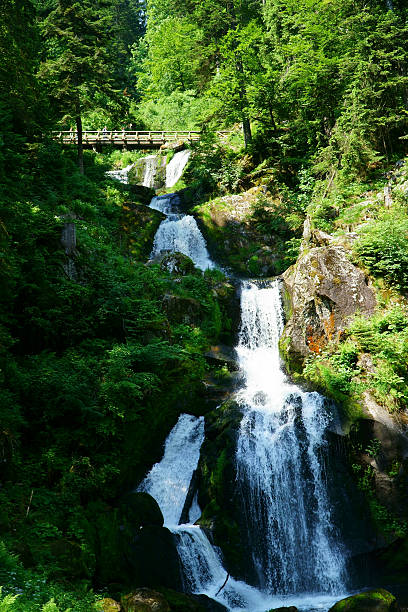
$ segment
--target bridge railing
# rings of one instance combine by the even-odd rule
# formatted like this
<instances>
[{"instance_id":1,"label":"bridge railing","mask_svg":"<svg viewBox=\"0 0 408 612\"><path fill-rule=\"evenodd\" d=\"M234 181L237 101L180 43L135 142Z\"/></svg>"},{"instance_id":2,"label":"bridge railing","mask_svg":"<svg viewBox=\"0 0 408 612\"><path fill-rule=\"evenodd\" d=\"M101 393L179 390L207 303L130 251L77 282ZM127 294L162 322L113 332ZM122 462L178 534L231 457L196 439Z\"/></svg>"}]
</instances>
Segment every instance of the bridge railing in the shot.
<instances>
[{"instance_id":1,"label":"bridge railing","mask_svg":"<svg viewBox=\"0 0 408 612\"><path fill-rule=\"evenodd\" d=\"M100 130L88 131L82 132L82 139L84 144L134 144L147 145L164 144L168 142L181 141L197 142L201 137L201 132L197 131L135 131L123 130L109 131ZM78 135L77 131L53 131L53 137L65 144L75 144L78 140ZM227 130L218 132L219 138L224 138L232 132Z\"/></svg>"}]
</instances>

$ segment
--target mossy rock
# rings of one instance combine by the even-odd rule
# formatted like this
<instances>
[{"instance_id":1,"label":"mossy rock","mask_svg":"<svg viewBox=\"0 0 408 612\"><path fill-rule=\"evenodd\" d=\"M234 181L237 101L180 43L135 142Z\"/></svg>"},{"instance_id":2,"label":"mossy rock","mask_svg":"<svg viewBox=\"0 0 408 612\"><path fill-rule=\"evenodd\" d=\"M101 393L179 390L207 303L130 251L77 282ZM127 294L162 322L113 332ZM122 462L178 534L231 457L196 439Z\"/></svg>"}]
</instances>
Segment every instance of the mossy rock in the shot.
<instances>
[{"instance_id":1,"label":"mossy rock","mask_svg":"<svg viewBox=\"0 0 408 612\"><path fill-rule=\"evenodd\" d=\"M100 601L97 602L95 609L99 612L120 612L121 610L121 604L114 600L110 598L105 598Z\"/></svg>"},{"instance_id":2,"label":"mossy rock","mask_svg":"<svg viewBox=\"0 0 408 612\"><path fill-rule=\"evenodd\" d=\"M378 589L376 590L371 590L348 597L338 602L331 608L329 612L389 612L398 612L399 608L395 596L384 589Z\"/></svg>"},{"instance_id":3,"label":"mossy rock","mask_svg":"<svg viewBox=\"0 0 408 612\"><path fill-rule=\"evenodd\" d=\"M297 608L294 606L290 606L288 607L283 607L275 608L268 611L270 612L298 612L298 608Z\"/></svg>"},{"instance_id":4,"label":"mossy rock","mask_svg":"<svg viewBox=\"0 0 408 612\"><path fill-rule=\"evenodd\" d=\"M182 593L169 589L160 588L159 591L164 595L170 606L172 612L226 612L227 609L221 604L210 598L205 595L195 595Z\"/></svg>"},{"instance_id":5,"label":"mossy rock","mask_svg":"<svg viewBox=\"0 0 408 612\"><path fill-rule=\"evenodd\" d=\"M171 608L163 595L156 591L145 588L140 588L129 594L122 597L122 605L124 612L171 612Z\"/></svg>"},{"instance_id":6,"label":"mossy rock","mask_svg":"<svg viewBox=\"0 0 408 612\"><path fill-rule=\"evenodd\" d=\"M202 526L210 529L215 542L223 551L227 570L233 575L243 579L246 577L247 563L246 547L241 544L245 539L240 495L236 483L236 468L235 457L237 436L242 418L242 411L238 403L234 400L230 400L206 416L206 438L201 451L201 457L198 469L199 487L199 502L203 512L199 522Z\"/></svg>"},{"instance_id":7,"label":"mossy rock","mask_svg":"<svg viewBox=\"0 0 408 612\"><path fill-rule=\"evenodd\" d=\"M197 275L201 275L201 271L197 270L192 260L187 256L179 252L166 252L159 255L149 262L152 264L158 264L161 271L169 272L176 276Z\"/></svg>"},{"instance_id":8,"label":"mossy rock","mask_svg":"<svg viewBox=\"0 0 408 612\"><path fill-rule=\"evenodd\" d=\"M203 308L199 301L190 297L185 297L169 293L166 293L163 297L162 303L163 309L169 319L173 323L181 323L189 325L199 325L203 320L205 313L203 312Z\"/></svg>"}]
</instances>

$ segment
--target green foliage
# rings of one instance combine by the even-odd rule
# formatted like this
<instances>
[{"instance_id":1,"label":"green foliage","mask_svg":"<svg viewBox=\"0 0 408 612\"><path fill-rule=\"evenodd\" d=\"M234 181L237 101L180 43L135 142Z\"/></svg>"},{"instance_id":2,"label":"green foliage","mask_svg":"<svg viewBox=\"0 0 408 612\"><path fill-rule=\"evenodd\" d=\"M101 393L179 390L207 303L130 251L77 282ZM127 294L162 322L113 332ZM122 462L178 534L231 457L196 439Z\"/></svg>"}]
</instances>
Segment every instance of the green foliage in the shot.
<instances>
[{"instance_id":1,"label":"green foliage","mask_svg":"<svg viewBox=\"0 0 408 612\"><path fill-rule=\"evenodd\" d=\"M405 292L408 288L408 216L405 209L382 211L376 220L369 223L361 228L361 236L353 249L361 261L373 275L382 277L392 285Z\"/></svg>"},{"instance_id":2,"label":"green foliage","mask_svg":"<svg viewBox=\"0 0 408 612\"><path fill-rule=\"evenodd\" d=\"M407 374L408 352L408 319L405 307L395 306L370 318L357 316L351 324L343 341L329 346L324 352L309 359L304 371L305 377L312 382L321 386L324 391L341 403L346 403L352 398L358 399L364 390L369 390L381 404L391 412L406 408L408 404L408 381ZM360 355L369 353L372 365L365 370L358 360Z\"/></svg>"},{"instance_id":3,"label":"green foliage","mask_svg":"<svg viewBox=\"0 0 408 612\"><path fill-rule=\"evenodd\" d=\"M370 466L364 466L360 464L353 464L352 469L357 480L357 484L359 488L367 497L372 518L378 530L390 541L396 538L401 538L406 536L408 532L408 522L398 518L377 500L375 493L374 480L374 469Z\"/></svg>"},{"instance_id":4,"label":"green foliage","mask_svg":"<svg viewBox=\"0 0 408 612\"><path fill-rule=\"evenodd\" d=\"M181 410L200 411L201 382L207 367L202 353L223 334L229 321L223 317L213 289L224 277L218 272L196 273L178 278L155 267L147 267L130 253L123 221L123 205L130 195L104 176L109 157L85 154L86 177L79 175L72 153L48 142L25 149L18 168L19 182L12 171L7 177L5 196L0 202L2 256L7 264L1 268L3 288L0 299L0 404L2 472L0 494L0 529L9 548L23 553L28 566L33 567L32 590L28 578L23 576L16 585L24 594L13 603L17 610L40 611L43 605L63 611L70 607L76 610L89 610L92 597L83 595L82 608L72 590L80 580L89 585L99 570L99 545L93 530L94 517L87 507L96 502L113 504L124 489L132 487L157 458L157 451ZM175 313L165 311L162 298L166 293L193 301L197 312L194 323L181 325ZM60 240L64 222L76 223L76 250L71 254L76 272L69 277L64 270L68 259ZM49 583L66 576L75 583L71 587L52 590ZM10 571L0 582L10 586L13 559L9 557L6 566ZM127 154L118 166L134 158ZM134 231L140 232L136 217Z\"/></svg>"}]
</instances>

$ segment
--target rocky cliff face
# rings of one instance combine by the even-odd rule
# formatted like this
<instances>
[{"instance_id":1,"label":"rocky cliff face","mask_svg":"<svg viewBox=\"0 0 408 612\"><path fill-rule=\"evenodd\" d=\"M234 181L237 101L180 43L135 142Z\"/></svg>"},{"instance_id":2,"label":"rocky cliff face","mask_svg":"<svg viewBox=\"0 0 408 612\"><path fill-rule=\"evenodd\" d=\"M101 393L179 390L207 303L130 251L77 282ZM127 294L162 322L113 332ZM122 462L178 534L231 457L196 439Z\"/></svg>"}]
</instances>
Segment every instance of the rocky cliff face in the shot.
<instances>
[{"instance_id":1,"label":"rocky cliff face","mask_svg":"<svg viewBox=\"0 0 408 612\"><path fill-rule=\"evenodd\" d=\"M368 315L374 314L376 303L374 291L370 288L363 272L351 263L343 246L330 244L323 246L316 246L308 250L304 250L297 263L286 271L283 276L286 306L289 316L281 342L289 370L298 369L306 357L311 353L319 353L330 341L338 339L352 316L358 312Z\"/></svg>"}]
</instances>

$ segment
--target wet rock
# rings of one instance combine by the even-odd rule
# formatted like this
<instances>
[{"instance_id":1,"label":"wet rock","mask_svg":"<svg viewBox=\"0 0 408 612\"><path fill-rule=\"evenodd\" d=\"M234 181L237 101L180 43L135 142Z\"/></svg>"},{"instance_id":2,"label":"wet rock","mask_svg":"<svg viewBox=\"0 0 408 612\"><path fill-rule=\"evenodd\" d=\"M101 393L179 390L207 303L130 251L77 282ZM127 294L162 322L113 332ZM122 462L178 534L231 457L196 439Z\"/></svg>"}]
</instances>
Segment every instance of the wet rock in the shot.
<instances>
[{"instance_id":1,"label":"wet rock","mask_svg":"<svg viewBox=\"0 0 408 612\"><path fill-rule=\"evenodd\" d=\"M121 610L121 604L116 601L110 598L104 598L104 599L98 602L98 604L100 607L101 612L120 612Z\"/></svg>"},{"instance_id":2,"label":"wet rock","mask_svg":"<svg viewBox=\"0 0 408 612\"><path fill-rule=\"evenodd\" d=\"M179 559L173 534L166 527L146 526L125 535L129 538L126 553L127 561L130 569L129 574L133 576L133 585L145 585L150 588L161 586L172 588L182 588Z\"/></svg>"},{"instance_id":3,"label":"wet rock","mask_svg":"<svg viewBox=\"0 0 408 612\"><path fill-rule=\"evenodd\" d=\"M131 524L136 528L152 525L162 527L164 523L163 515L157 502L152 496L144 492L130 492L121 498L120 509L121 515L126 517Z\"/></svg>"},{"instance_id":4,"label":"wet rock","mask_svg":"<svg viewBox=\"0 0 408 612\"><path fill-rule=\"evenodd\" d=\"M166 157L158 155L150 155L136 161L132 168L129 170L128 177L129 184L145 186L156 190L164 187L166 182Z\"/></svg>"},{"instance_id":5,"label":"wet rock","mask_svg":"<svg viewBox=\"0 0 408 612\"><path fill-rule=\"evenodd\" d=\"M248 579L253 577L247 575L248 568L246 535L247 531L247 525L245 519L242 515L242 496L237 486L236 475L236 443L242 416L242 410L236 401L230 399L212 412L206 415L206 430L205 440L202 447L198 471L199 495L199 504L202 509L202 516L199 522L201 526L209 529L208 538L221 547L224 557L226 571L240 579Z\"/></svg>"},{"instance_id":6,"label":"wet rock","mask_svg":"<svg viewBox=\"0 0 408 612\"><path fill-rule=\"evenodd\" d=\"M163 309L170 321L174 323L181 323L195 325L199 324L204 315L200 303L193 298L184 297L168 293L164 295L162 302Z\"/></svg>"},{"instance_id":7,"label":"wet rock","mask_svg":"<svg viewBox=\"0 0 408 612\"><path fill-rule=\"evenodd\" d=\"M227 612L227 608L205 595L194 595L177 592L171 589L164 589L160 588L160 591L165 597L170 606L172 612Z\"/></svg>"},{"instance_id":8,"label":"wet rock","mask_svg":"<svg viewBox=\"0 0 408 612\"><path fill-rule=\"evenodd\" d=\"M237 357L234 349L225 345L221 344L220 345L212 346L210 350L205 355L206 359L211 365L220 366L226 366L229 371L237 371L239 368L237 361Z\"/></svg>"},{"instance_id":9,"label":"wet rock","mask_svg":"<svg viewBox=\"0 0 408 612\"><path fill-rule=\"evenodd\" d=\"M171 612L171 608L163 595L156 591L145 588L141 588L127 595L122 598L122 604L124 612Z\"/></svg>"},{"instance_id":10,"label":"wet rock","mask_svg":"<svg viewBox=\"0 0 408 612\"><path fill-rule=\"evenodd\" d=\"M161 253L149 262L149 264L159 264L161 270L169 272L177 276L196 275L201 273L196 269L192 260L187 256L178 252L169 252Z\"/></svg>"},{"instance_id":11,"label":"wet rock","mask_svg":"<svg viewBox=\"0 0 408 612\"><path fill-rule=\"evenodd\" d=\"M329 612L399 612L399 607L395 597L389 592L384 589L379 589L377 590L372 590L348 597L338 602L331 608Z\"/></svg>"},{"instance_id":12,"label":"wet rock","mask_svg":"<svg viewBox=\"0 0 408 612\"><path fill-rule=\"evenodd\" d=\"M268 612L298 612L298 608L297 608L294 606L291 606L287 607L281 607L272 609Z\"/></svg>"},{"instance_id":13,"label":"wet rock","mask_svg":"<svg viewBox=\"0 0 408 612\"><path fill-rule=\"evenodd\" d=\"M202 609L208 612L227 612L227 608L223 605L219 603L205 595L193 595L194 599L201 605Z\"/></svg>"},{"instance_id":14,"label":"wet rock","mask_svg":"<svg viewBox=\"0 0 408 612\"><path fill-rule=\"evenodd\" d=\"M364 273L348 260L345 249L340 246L315 247L302 255L296 264L286 271L283 276L287 308L289 316L281 341L281 345L289 370L299 369L299 365L311 352L318 353L331 341L338 339L346 327L351 316L358 312L372 316L376 306L375 292L368 286Z\"/></svg>"},{"instance_id":15,"label":"wet rock","mask_svg":"<svg viewBox=\"0 0 408 612\"><path fill-rule=\"evenodd\" d=\"M155 190L151 188L140 185L133 184L127 186L128 190L132 197L143 204L149 205L152 199L155 195Z\"/></svg>"}]
</instances>

